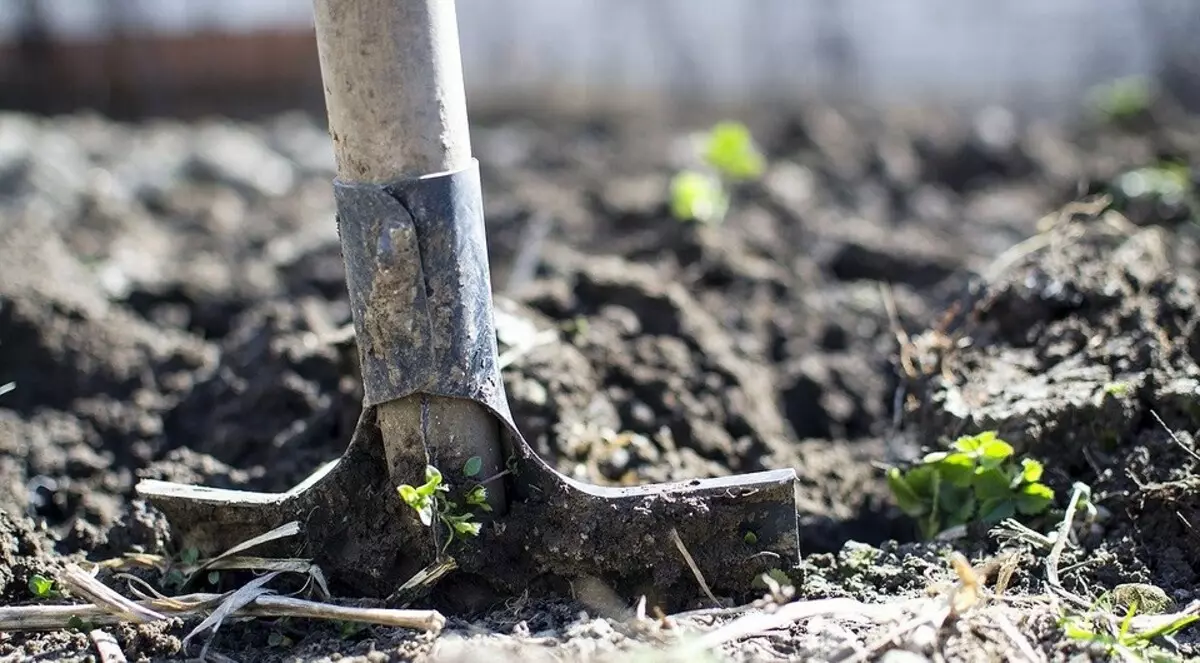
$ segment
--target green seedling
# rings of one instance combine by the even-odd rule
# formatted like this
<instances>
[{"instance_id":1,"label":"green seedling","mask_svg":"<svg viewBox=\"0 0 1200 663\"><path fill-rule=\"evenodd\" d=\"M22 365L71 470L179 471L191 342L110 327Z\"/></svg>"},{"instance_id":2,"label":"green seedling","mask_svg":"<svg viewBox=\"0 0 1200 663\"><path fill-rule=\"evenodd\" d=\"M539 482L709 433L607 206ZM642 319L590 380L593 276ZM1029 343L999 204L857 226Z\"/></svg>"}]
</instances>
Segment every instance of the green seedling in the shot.
<instances>
[{"instance_id":1,"label":"green seedling","mask_svg":"<svg viewBox=\"0 0 1200 663\"><path fill-rule=\"evenodd\" d=\"M1095 115L1108 122L1118 122L1137 117L1149 109L1155 98L1155 91L1150 81L1144 77L1133 76L1121 78L1092 88L1087 95L1088 104Z\"/></svg>"},{"instance_id":2,"label":"green seedling","mask_svg":"<svg viewBox=\"0 0 1200 663\"><path fill-rule=\"evenodd\" d=\"M450 488L440 471L431 465L426 467L426 483L416 487L406 484L399 486L397 490L402 500L417 513L423 525L432 526L435 518L447 528L449 534L443 552L452 541L478 536L482 526L470 511L462 511L457 503L446 498ZM481 484L476 484L465 493L464 501L467 506L489 512L493 509L487 502L486 488ZM470 457L464 464L463 471L464 476L471 477L478 475L482 469L482 458Z\"/></svg>"},{"instance_id":3,"label":"green seedling","mask_svg":"<svg viewBox=\"0 0 1200 663\"><path fill-rule=\"evenodd\" d=\"M772 568L757 577L751 582L753 586L759 588L769 588L767 579L774 581L777 585L784 586L791 585L792 581L786 572L778 568Z\"/></svg>"},{"instance_id":4,"label":"green seedling","mask_svg":"<svg viewBox=\"0 0 1200 663\"><path fill-rule=\"evenodd\" d=\"M28 581L28 586L29 590L34 597L43 599L54 597L57 593L54 587L54 581L51 579L39 574L33 574Z\"/></svg>"},{"instance_id":5,"label":"green seedling","mask_svg":"<svg viewBox=\"0 0 1200 663\"><path fill-rule=\"evenodd\" d=\"M1123 396L1127 394L1131 391L1132 387L1128 382L1112 382L1105 385L1103 389L1105 394L1117 397Z\"/></svg>"},{"instance_id":6,"label":"green seedling","mask_svg":"<svg viewBox=\"0 0 1200 663\"><path fill-rule=\"evenodd\" d=\"M672 214L679 220L693 220L705 223L717 223L726 215L729 205L729 199L722 182L717 176L708 173L693 171L685 171L676 175L671 182L671 204Z\"/></svg>"},{"instance_id":7,"label":"green seedling","mask_svg":"<svg viewBox=\"0 0 1200 663\"><path fill-rule=\"evenodd\" d=\"M74 631L86 633L94 629L94 624L89 620L85 620L75 614L67 620L67 628Z\"/></svg>"},{"instance_id":8,"label":"green seedling","mask_svg":"<svg viewBox=\"0 0 1200 663\"><path fill-rule=\"evenodd\" d=\"M1155 645L1156 640L1173 635L1199 620L1200 615L1182 614L1176 619L1166 621L1148 630L1134 631L1131 626L1138 607L1134 600L1118 623L1115 617L1105 609L1100 615L1095 612L1089 615L1066 615L1058 621L1066 637L1077 642L1102 647L1108 655L1131 661L1174 661L1180 659Z\"/></svg>"},{"instance_id":9,"label":"green seedling","mask_svg":"<svg viewBox=\"0 0 1200 663\"><path fill-rule=\"evenodd\" d=\"M993 525L1018 514L1032 516L1043 513L1054 500L1054 491L1040 483L1044 467L1033 459L1014 460L1012 447L993 432L986 432L978 435L961 437L952 444L950 451L930 453L914 466L906 470L894 467L888 470L887 481L898 507L908 515L918 520L922 536L931 539L948 528L975 522Z\"/></svg>"},{"instance_id":10,"label":"green seedling","mask_svg":"<svg viewBox=\"0 0 1200 663\"><path fill-rule=\"evenodd\" d=\"M351 639L367 629L368 624L362 622L348 621L338 621L337 624L339 631L339 637L346 640Z\"/></svg>"},{"instance_id":11,"label":"green seedling","mask_svg":"<svg viewBox=\"0 0 1200 663\"><path fill-rule=\"evenodd\" d=\"M703 157L705 162L725 178L736 181L750 180L760 177L765 168L765 160L755 145L751 134L747 127L740 123L732 122L721 122L714 126L707 136L704 146Z\"/></svg>"},{"instance_id":12,"label":"green seedling","mask_svg":"<svg viewBox=\"0 0 1200 663\"><path fill-rule=\"evenodd\" d=\"M183 565L190 566L196 565L200 557L200 553L198 549L194 548L186 548L180 555L180 561Z\"/></svg>"},{"instance_id":13,"label":"green seedling","mask_svg":"<svg viewBox=\"0 0 1200 663\"><path fill-rule=\"evenodd\" d=\"M720 122L701 138L700 159L702 167L676 173L670 184L671 211L675 218L686 221L693 220L705 223L716 223L723 219L729 208L730 198L727 188L730 183L742 182L759 178L765 169L765 159L755 144L750 132L743 124L734 122Z\"/></svg>"}]
</instances>

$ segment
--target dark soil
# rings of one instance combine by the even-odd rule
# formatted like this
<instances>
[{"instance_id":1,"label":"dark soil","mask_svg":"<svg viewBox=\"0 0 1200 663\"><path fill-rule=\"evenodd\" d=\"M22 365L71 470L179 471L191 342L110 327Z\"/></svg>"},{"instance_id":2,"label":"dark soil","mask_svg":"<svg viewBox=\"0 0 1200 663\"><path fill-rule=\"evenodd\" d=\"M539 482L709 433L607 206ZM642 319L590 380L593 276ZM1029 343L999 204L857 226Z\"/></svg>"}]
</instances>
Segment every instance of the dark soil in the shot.
<instances>
[{"instance_id":1,"label":"dark soil","mask_svg":"<svg viewBox=\"0 0 1200 663\"><path fill-rule=\"evenodd\" d=\"M535 449L568 476L619 485L792 467L798 472L805 599L847 595L871 601L923 593L946 545L916 544L912 523L891 505L881 469L962 434L994 428L1045 465L1062 507L1074 481L1087 482L1108 516L1074 557L1100 560L1064 577L1068 587L1090 597L1121 582L1155 583L1181 604L1196 598L1200 515L1195 437L1200 431L1200 343L1197 233L1184 203L1120 199L1128 218L1110 222L1085 211L1062 218L1039 249L996 263L1003 252L1039 232L1038 220L1129 170L1171 158L1200 160L1200 120L1181 116L1130 127L1049 127L989 114L972 119L933 113L868 114L817 108L788 117L751 118L772 165L761 182L742 187L724 224L708 226L671 219L664 196L681 127L621 117L581 122L508 117L480 120L472 137L482 167L496 304L518 328L499 328L502 352L532 330L553 330L548 341L519 356L503 373L516 421ZM285 491L344 449L361 410L355 347L342 331L350 320L333 216L330 147L321 126L300 114L249 125L228 122L116 124L93 117L40 118L0 115L0 383L17 383L0 401L0 592L5 603L29 603L28 575L54 572L66 559L106 559L133 551L176 554L166 522L132 494L140 477L267 491ZM224 626L212 648L239 660L410 659L437 649L442 660L456 660L453 646L397 629L371 628L345 638L334 626L259 622ZM516 598L481 614L455 614L454 630L550 638L572 658L618 648L635 637L578 616L604 613L578 596L557 603ZM0 634L0 656L83 659L93 646L83 634ZM112 630L131 658L176 659L190 624ZM1033 643L1059 659L1073 651L1052 623L1030 626ZM996 550L986 535L972 533L954 546L977 557ZM907 373L885 301L913 340ZM773 654L826 657L832 650L799 640ZM980 645L960 658L983 661L995 653ZM872 551L868 568L854 562L864 543Z\"/></svg>"}]
</instances>

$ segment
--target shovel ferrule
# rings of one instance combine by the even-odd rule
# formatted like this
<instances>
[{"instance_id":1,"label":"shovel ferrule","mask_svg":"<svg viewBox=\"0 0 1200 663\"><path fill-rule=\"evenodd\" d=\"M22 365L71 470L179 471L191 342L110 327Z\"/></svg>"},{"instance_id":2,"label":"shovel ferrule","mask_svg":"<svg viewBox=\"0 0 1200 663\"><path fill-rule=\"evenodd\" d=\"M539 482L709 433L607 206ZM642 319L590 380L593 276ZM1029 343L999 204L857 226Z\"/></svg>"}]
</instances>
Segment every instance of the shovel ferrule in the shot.
<instances>
[{"instance_id":1,"label":"shovel ferrule","mask_svg":"<svg viewBox=\"0 0 1200 663\"><path fill-rule=\"evenodd\" d=\"M479 175L474 159L469 167L455 172L382 184L335 182L335 197L349 296L359 350L366 406L371 406L421 393L486 402L500 389L489 270Z\"/></svg>"}]
</instances>

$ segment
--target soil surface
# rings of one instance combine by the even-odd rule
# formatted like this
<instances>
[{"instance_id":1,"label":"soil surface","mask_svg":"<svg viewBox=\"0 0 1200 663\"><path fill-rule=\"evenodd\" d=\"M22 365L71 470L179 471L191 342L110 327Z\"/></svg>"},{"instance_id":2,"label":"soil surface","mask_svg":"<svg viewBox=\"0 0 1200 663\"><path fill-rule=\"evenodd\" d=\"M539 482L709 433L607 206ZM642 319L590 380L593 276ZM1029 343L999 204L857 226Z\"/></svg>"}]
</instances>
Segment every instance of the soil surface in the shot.
<instances>
[{"instance_id":1,"label":"soil surface","mask_svg":"<svg viewBox=\"0 0 1200 663\"><path fill-rule=\"evenodd\" d=\"M1084 123L1066 128L1023 122L997 111L970 118L928 111L885 114L814 108L800 114L747 119L771 164L761 181L738 187L728 218L714 226L676 221L665 195L689 128L623 117L576 121L521 117L479 118L472 139L481 164L501 352L512 351L503 374L515 420L536 451L567 475L595 483L627 485L792 467L797 473L803 564L791 574L797 599L847 598L874 604L920 599L954 577L945 554L956 549L982 568L1000 552L1020 550L1002 616L1049 660L1102 660L1106 652L1065 636L1045 598L1044 549L1007 546L984 530L933 543L918 541L913 523L892 504L883 471L964 434L996 429L1021 452L1044 462L1060 516L1076 481L1090 485L1097 518L1061 556L1063 587L1090 600L1123 583L1155 584L1179 607L1200 598L1200 454L1200 237L1187 196L1117 195L1109 207L1093 198L1129 171L1171 159L1200 164L1200 120L1162 110L1124 125ZM258 491L285 491L343 452L359 416L362 397L333 212L330 142L317 120L296 113L262 121L117 124L95 117L0 116L0 383L16 383L0 400L0 601L8 605L44 603L28 587L32 574L55 575L70 561L99 561L137 552L180 557L167 522L132 492L143 477ZM236 660L482 660L480 656L624 660L647 643L663 651L760 607L637 619L577 589L554 600L521 596L474 610L451 611L449 629L439 637L383 626L348 631L333 623L264 619L224 624L208 650ZM878 644L890 625L843 617L801 621L725 643L708 653L733 659L1002 660L1021 647L1001 629L964 618ZM196 657L207 635L182 644L199 619L107 628L132 661ZM0 634L0 660L97 660L88 634L66 631ZM124 593L129 584L105 570L100 579ZM1185 630L1178 656L1200 655ZM249 579L230 573L217 581L228 590Z\"/></svg>"}]
</instances>

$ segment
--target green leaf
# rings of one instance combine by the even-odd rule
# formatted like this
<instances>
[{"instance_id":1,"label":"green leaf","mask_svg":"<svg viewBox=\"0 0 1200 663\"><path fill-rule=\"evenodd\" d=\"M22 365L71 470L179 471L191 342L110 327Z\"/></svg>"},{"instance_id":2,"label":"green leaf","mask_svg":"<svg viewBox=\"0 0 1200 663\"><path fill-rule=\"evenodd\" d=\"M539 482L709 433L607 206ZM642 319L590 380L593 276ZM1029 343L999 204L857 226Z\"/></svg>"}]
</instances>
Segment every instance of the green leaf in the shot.
<instances>
[{"instance_id":1,"label":"green leaf","mask_svg":"<svg viewBox=\"0 0 1200 663\"><path fill-rule=\"evenodd\" d=\"M1040 481L1044 471L1043 465L1038 461L1031 459L1022 459L1022 478L1024 482L1033 483Z\"/></svg>"},{"instance_id":2,"label":"green leaf","mask_svg":"<svg viewBox=\"0 0 1200 663\"><path fill-rule=\"evenodd\" d=\"M1014 501L1010 499L1002 499L994 498L989 500L984 500L981 505L979 511L980 515L979 520L984 523L990 525L996 524L1005 519L1012 517L1015 513Z\"/></svg>"},{"instance_id":3,"label":"green leaf","mask_svg":"<svg viewBox=\"0 0 1200 663\"><path fill-rule=\"evenodd\" d=\"M425 474L426 482L440 485L442 481L442 474L437 468L431 465L426 466Z\"/></svg>"},{"instance_id":4,"label":"green leaf","mask_svg":"<svg viewBox=\"0 0 1200 663\"><path fill-rule=\"evenodd\" d=\"M936 465L920 465L907 471L904 475L905 481L911 489L915 493L924 501L932 501L935 491L935 486L941 480Z\"/></svg>"},{"instance_id":5,"label":"green leaf","mask_svg":"<svg viewBox=\"0 0 1200 663\"><path fill-rule=\"evenodd\" d=\"M465 463L463 469L464 476L469 477L473 477L477 475L481 472L483 463L481 456L471 456Z\"/></svg>"},{"instance_id":6,"label":"green leaf","mask_svg":"<svg viewBox=\"0 0 1200 663\"><path fill-rule=\"evenodd\" d=\"M743 541L748 545L754 546L758 542L758 538L755 532L751 531L746 531L743 537Z\"/></svg>"},{"instance_id":7,"label":"green leaf","mask_svg":"<svg viewBox=\"0 0 1200 663\"><path fill-rule=\"evenodd\" d=\"M983 470L974 476L972 485L976 495L981 500L986 501L994 499L1011 499L1015 497L1011 484L1011 478L1002 470L998 468Z\"/></svg>"},{"instance_id":8,"label":"green leaf","mask_svg":"<svg viewBox=\"0 0 1200 663\"><path fill-rule=\"evenodd\" d=\"M67 622L68 629L70 629L81 632L86 632L92 630L92 624L90 621L86 621L76 615L72 615Z\"/></svg>"},{"instance_id":9,"label":"green leaf","mask_svg":"<svg viewBox=\"0 0 1200 663\"><path fill-rule=\"evenodd\" d=\"M714 126L708 135L703 155L706 162L725 176L734 180L746 180L759 177L765 169L765 160L755 145L749 129L745 125L735 122L721 122Z\"/></svg>"},{"instance_id":10,"label":"green leaf","mask_svg":"<svg viewBox=\"0 0 1200 663\"><path fill-rule=\"evenodd\" d=\"M214 586L219 584L220 578L220 571L210 571L207 575L207 579L209 584Z\"/></svg>"},{"instance_id":11,"label":"green leaf","mask_svg":"<svg viewBox=\"0 0 1200 663\"><path fill-rule=\"evenodd\" d=\"M180 560L185 565L195 565L199 559L200 555L199 550L195 548L186 548L181 554Z\"/></svg>"},{"instance_id":12,"label":"green leaf","mask_svg":"<svg viewBox=\"0 0 1200 663\"><path fill-rule=\"evenodd\" d=\"M398 487L398 492L402 500L411 507L417 508L424 497L419 493L417 489L410 485L405 484Z\"/></svg>"},{"instance_id":13,"label":"green leaf","mask_svg":"<svg viewBox=\"0 0 1200 663\"><path fill-rule=\"evenodd\" d=\"M35 574L30 577L28 581L28 588L33 595L40 598L44 598L50 596L53 589L54 581L39 574Z\"/></svg>"},{"instance_id":14,"label":"green leaf","mask_svg":"<svg viewBox=\"0 0 1200 663\"><path fill-rule=\"evenodd\" d=\"M929 512L929 506L913 489L907 479L898 468L893 467L887 471L887 482L898 507L905 513L911 517L919 517Z\"/></svg>"},{"instance_id":15,"label":"green leaf","mask_svg":"<svg viewBox=\"0 0 1200 663\"><path fill-rule=\"evenodd\" d=\"M433 503L429 500L425 500L414 507L416 510L423 525L427 526L431 526L433 521Z\"/></svg>"},{"instance_id":16,"label":"green leaf","mask_svg":"<svg viewBox=\"0 0 1200 663\"><path fill-rule=\"evenodd\" d=\"M968 488L945 484L941 486L938 498L938 510L945 514L949 514L956 513L961 507L964 502L972 496Z\"/></svg>"},{"instance_id":17,"label":"green leaf","mask_svg":"<svg viewBox=\"0 0 1200 663\"><path fill-rule=\"evenodd\" d=\"M478 485L470 490L466 496L466 503L470 505L479 506L487 506L487 492L485 487L481 485Z\"/></svg>"},{"instance_id":18,"label":"green leaf","mask_svg":"<svg viewBox=\"0 0 1200 663\"><path fill-rule=\"evenodd\" d=\"M467 522L454 522L453 527L456 534L463 537L468 536L474 537L479 535L481 528L481 524L477 522Z\"/></svg>"},{"instance_id":19,"label":"green leaf","mask_svg":"<svg viewBox=\"0 0 1200 663\"><path fill-rule=\"evenodd\" d=\"M935 465L944 480L955 486L964 487L971 485L976 468L976 460L966 453L953 453L948 455Z\"/></svg>"},{"instance_id":20,"label":"green leaf","mask_svg":"<svg viewBox=\"0 0 1200 663\"><path fill-rule=\"evenodd\" d=\"M1044 511L1052 502L1054 498L1054 491L1043 484L1033 483L1024 486L1021 490L1016 502L1017 509L1024 515L1035 515Z\"/></svg>"},{"instance_id":21,"label":"green leaf","mask_svg":"<svg viewBox=\"0 0 1200 663\"><path fill-rule=\"evenodd\" d=\"M997 467L1007 460L1013 455L1014 451L1013 447L1003 440L997 439L990 439L983 442L979 450L980 459L981 465L987 468Z\"/></svg>"},{"instance_id":22,"label":"green leaf","mask_svg":"<svg viewBox=\"0 0 1200 663\"><path fill-rule=\"evenodd\" d=\"M964 490L960 497L950 508L944 509L947 517L946 522L947 526L961 525L970 522L975 514L977 503L976 496Z\"/></svg>"},{"instance_id":23,"label":"green leaf","mask_svg":"<svg viewBox=\"0 0 1200 663\"><path fill-rule=\"evenodd\" d=\"M729 203L728 197L720 180L714 176L694 171L684 171L676 175L672 180L670 185L671 208L673 216L682 221L696 220L705 223L715 223L720 221L727 212Z\"/></svg>"},{"instance_id":24,"label":"green leaf","mask_svg":"<svg viewBox=\"0 0 1200 663\"><path fill-rule=\"evenodd\" d=\"M995 434L990 432L986 432L971 436L962 436L955 440L950 446L954 449L966 453L974 453L980 450L987 440L995 438Z\"/></svg>"}]
</instances>

